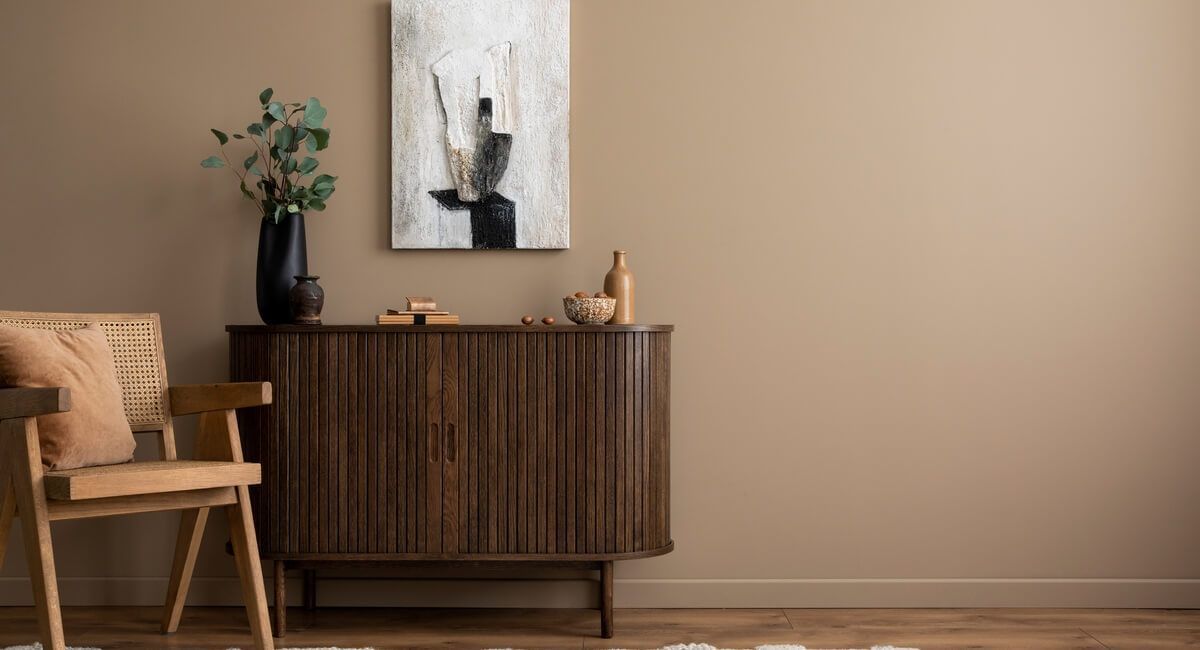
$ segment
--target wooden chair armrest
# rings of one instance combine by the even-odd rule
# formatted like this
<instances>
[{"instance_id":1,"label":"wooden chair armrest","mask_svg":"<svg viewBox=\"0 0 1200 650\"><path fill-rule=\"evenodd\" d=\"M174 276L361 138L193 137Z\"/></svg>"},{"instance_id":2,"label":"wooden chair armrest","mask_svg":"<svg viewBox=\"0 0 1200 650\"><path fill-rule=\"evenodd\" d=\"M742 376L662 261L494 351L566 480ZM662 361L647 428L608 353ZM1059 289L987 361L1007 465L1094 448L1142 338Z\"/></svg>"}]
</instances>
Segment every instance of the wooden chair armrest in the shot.
<instances>
[{"instance_id":1,"label":"wooden chair armrest","mask_svg":"<svg viewBox=\"0 0 1200 650\"><path fill-rule=\"evenodd\" d=\"M173 416L268 405L272 402L272 391L270 382L240 382L234 383L190 385L173 386L169 387L169 397Z\"/></svg>"},{"instance_id":2,"label":"wooden chair armrest","mask_svg":"<svg viewBox=\"0 0 1200 650\"><path fill-rule=\"evenodd\" d=\"M0 389L0 420L36 416L69 411L71 407L70 389L63 387L7 387Z\"/></svg>"}]
</instances>

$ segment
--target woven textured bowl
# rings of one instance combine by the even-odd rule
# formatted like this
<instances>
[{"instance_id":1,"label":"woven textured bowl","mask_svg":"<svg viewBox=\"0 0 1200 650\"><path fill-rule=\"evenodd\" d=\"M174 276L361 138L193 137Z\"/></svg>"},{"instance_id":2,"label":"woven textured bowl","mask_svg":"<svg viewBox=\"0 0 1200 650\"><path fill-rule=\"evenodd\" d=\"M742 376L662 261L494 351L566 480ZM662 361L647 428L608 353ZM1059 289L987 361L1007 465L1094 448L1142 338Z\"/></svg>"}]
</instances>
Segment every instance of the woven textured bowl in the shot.
<instances>
[{"instance_id":1,"label":"woven textured bowl","mask_svg":"<svg viewBox=\"0 0 1200 650\"><path fill-rule=\"evenodd\" d=\"M565 313L570 320L578 324L585 325L603 324L612 319L615 311L616 298L587 298L567 297L563 299Z\"/></svg>"}]
</instances>

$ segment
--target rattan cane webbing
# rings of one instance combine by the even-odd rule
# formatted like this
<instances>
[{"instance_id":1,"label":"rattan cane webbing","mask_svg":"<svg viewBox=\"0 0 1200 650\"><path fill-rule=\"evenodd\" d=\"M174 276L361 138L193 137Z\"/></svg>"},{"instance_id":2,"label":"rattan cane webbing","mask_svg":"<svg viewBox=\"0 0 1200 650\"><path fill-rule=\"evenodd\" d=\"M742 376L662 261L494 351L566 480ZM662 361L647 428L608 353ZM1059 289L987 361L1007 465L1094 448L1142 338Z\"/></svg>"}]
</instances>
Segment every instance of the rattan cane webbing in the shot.
<instances>
[{"instance_id":1,"label":"rattan cane webbing","mask_svg":"<svg viewBox=\"0 0 1200 650\"><path fill-rule=\"evenodd\" d=\"M164 382L161 371L161 353L156 321L152 319L112 320L63 319L55 318L17 318L0 316L0 325L59 331L82 328L95 321L105 333L113 352L118 380L122 388L125 412L131 426L162 424L165 420L165 411L163 402Z\"/></svg>"}]
</instances>

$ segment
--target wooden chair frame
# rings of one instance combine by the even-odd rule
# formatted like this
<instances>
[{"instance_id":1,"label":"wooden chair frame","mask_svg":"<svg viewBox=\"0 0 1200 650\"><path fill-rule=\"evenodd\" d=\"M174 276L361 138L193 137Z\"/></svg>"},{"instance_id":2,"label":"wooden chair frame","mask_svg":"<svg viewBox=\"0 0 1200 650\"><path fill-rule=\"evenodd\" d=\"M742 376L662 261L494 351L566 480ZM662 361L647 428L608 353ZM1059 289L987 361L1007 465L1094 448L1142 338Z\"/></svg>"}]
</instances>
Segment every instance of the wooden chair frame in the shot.
<instances>
[{"instance_id":1,"label":"wooden chair frame","mask_svg":"<svg viewBox=\"0 0 1200 650\"><path fill-rule=\"evenodd\" d=\"M238 573L256 649L274 650L265 591L247 486L260 482L258 465L244 463L235 409L270 404L271 385L261 382L167 387L158 316L154 314L46 314L23 312L0 312L0 320L13 319L35 322L115 323L152 320L160 367L163 420L157 423L130 423L135 432L158 432L161 461L177 461L172 415L200 414L194 460L224 462L210 464L254 479L240 479L235 486L214 477L210 486L196 488L198 471L190 471L191 482L171 484L170 466L164 467L161 491L110 496L86 493L85 487L65 501L47 496L47 484L57 474L43 469L35 417L70 410L70 396L68 388L0 387L0 563L2 567L12 521L20 516L41 639L46 650L65 650L50 527L53 521L158 511L182 510L161 628L164 635L177 631L210 508L222 507L227 515Z\"/></svg>"}]
</instances>

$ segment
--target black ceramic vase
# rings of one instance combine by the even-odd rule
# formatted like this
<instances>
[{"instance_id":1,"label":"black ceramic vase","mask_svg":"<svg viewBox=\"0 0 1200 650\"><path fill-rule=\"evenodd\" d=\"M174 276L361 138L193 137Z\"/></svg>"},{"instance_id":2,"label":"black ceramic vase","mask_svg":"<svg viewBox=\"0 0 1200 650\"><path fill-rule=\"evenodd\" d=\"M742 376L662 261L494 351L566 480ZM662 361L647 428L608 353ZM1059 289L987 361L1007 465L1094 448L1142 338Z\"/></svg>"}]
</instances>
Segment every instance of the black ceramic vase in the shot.
<instances>
[{"instance_id":1,"label":"black ceramic vase","mask_svg":"<svg viewBox=\"0 0 1200 650\"><path fill-rule=\"evenodd\" d=\"M256 293L258 310L261 318L267 324L284 324L292 322L289 294L297 276L308 275L306 239L303 214L286 214L277 225L267 218L261 222L257 262Z\"/></svg>"}]
</instances>

